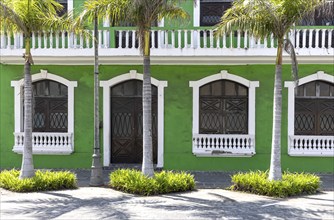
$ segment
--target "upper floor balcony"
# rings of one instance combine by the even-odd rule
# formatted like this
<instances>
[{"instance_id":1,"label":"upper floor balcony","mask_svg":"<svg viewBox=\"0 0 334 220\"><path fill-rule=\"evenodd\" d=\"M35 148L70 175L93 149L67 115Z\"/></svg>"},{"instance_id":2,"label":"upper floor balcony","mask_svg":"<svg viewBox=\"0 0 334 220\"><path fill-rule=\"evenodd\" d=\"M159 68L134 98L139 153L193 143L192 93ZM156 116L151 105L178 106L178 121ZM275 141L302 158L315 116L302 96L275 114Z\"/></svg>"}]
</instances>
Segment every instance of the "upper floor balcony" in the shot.
<instances>
[{"instance_id":1,"label":"upper floor balcony","mask_svg":"<svg viewBox=\"0 0 334 220\"><path fill-rule=\"evenodd\" d=\"M237 64L268 63L273 64L275 59L276 53L277 41L273 36L263 39L257 39L248 33L237 30L217 38L213 29L198 28L174 30L168 30L161 28L156 28L151 31L151 56L152 64ZM94 50L92 37L87 35L77 34L64 31L54 33L50 32L34 33L31 37L31 52L36 64L86 64L93 60ZM310 27L306 28L296 28L291 30L287 36L293 42L299 63L332 63L334 54L334 31L333 27L324 27L320 29ZM136 30L128 28L102 28L99 32L99 51L100 63L107 64L140 64L142 60L140 53ZM24 51L23 33L14 33L2 32L0 35L0 51L1 63L19 64L23 62L22 55ZM284 52L284 59L289 60L289 55Z\"/></svg>"}]
</instances>

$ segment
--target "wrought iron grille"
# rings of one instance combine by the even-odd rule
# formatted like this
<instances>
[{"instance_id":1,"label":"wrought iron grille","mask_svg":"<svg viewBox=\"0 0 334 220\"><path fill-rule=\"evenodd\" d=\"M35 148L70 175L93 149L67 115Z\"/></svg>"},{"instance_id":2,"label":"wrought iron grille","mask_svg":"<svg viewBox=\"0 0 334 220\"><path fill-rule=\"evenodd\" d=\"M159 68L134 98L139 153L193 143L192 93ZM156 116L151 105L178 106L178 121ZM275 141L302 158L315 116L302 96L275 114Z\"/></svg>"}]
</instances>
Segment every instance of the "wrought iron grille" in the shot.
<instances>
[{"instance_id":1,"label":"wrought iron grille","mask_svg":"<svg viewBox=\"0 0 334 220\"><path fill-rule=\"evenodd\" d=\"M68 124L68 108L67 87L57 82L49 80L44 80L33 83L33 96L34 100L33 105L33 132L67 132Z\"/></svg>"},{"instance_id":2,"label":"wrought iron grille","mask_svg":"<svg viewBox=\"0 0 334 220\"><path fill-rule=\"evenodd\" d=\"M200 88L199 107L199 132L202 134L248 134L248 89L243 85L227 80L220 80L205 85Z\"/></svg>"},{"instance_id":3,"label":"wrought iron grille","mask_svg":"<svg viewBox=\"0 0 334 220\"><path fill-rule=\"evenodd\" d=\"M111 163L141 163L143 154L143 129L142 106L142 82L138 80L131 80L119 84L111 88L111 142ZM157 88L152 85L152 133L153 155L153 162L157 163Z\"/></svg>"},{"instance_id":4,"label":"wrought iron grille","mask_svg":"<svg viewBox=\"0 0 334 220\"><path fill-rule=\"evenodd\" d=\"M200 3L200 26L213 26L219 23L223 14L224 14L225 10L226 10L231 7L232 3L232 1L228 1L224 0L225 1L220 0L208 1L202 0Z\"/></svg>"},{"instance_id":5,"label":"wrought iron grille","mask_svg":"<svg viewBox=\"0 0 334 220\"><path fill-rule=\"evenodd\" d=\"M298 87L296 96L295 101L295 135L334 135L334 86L333 84L321 81L314 81L309 83L302 85Z\"/></svg>"}]
</instances>

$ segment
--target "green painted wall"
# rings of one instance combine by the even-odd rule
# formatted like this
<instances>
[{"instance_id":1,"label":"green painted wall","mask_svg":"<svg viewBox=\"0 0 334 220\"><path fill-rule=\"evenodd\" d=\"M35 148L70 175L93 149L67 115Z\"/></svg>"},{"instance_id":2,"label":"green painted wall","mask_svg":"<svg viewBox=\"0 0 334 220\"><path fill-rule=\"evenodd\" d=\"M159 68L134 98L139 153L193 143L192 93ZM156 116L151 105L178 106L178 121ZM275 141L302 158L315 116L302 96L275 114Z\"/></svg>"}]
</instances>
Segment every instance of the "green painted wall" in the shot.
<instances>
[{"instance_id":1,"label":"green painted wall","mask_svg":"<svg viewBox=\"0 0 334 220\"><path fill-rule=\"evenodd\" d=\"M166 169L205 170L231 170L268 169L270 160L273 85L274 65L215 66L157 66L152 66L152 75L155 79L168 81L168 86L165 90L165 146L164 157ZM192 155L192 90L189 86L189 81L194 81L219 72L224 69L233 74L239 75L249 80L260 80L260 86L256 91L256 155L250 158L200 158ZM47 66L33 66L31 72L36 73L41 69L45 69L49 72L78 82L78 86L75 90L75 151L72 155L58 156L34 155L34 161L36 168L89 168L91 164L91 158L93 142L93 66ZM23 66L9 65L0 65L0 162L1 168L20 167L21 155L12 152L14 124L14 90L10 85L10 80L19 80L23 75ZM331 172L334 166L333 157L291 157L287 155L287 89L283 88L282 149L282 168L292 171ZM107 80L117 75L125 73L132 69L142 72L142 66L100 66L100 80ZM312 74L320 69L330 74L334 75L333 65L299 65L300 77ZM283 70L283 81L290 81L290 65L284 65Z\"/></svg>"}]
</instances>

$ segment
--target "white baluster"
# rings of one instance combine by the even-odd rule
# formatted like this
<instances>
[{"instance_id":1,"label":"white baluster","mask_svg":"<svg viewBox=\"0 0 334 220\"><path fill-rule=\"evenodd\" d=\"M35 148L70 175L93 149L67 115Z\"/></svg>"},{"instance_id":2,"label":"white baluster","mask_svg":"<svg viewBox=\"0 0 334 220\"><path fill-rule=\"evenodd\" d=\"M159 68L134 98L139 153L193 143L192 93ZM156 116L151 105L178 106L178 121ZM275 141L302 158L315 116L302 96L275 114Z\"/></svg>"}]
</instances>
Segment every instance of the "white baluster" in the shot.
<instances>
[{"instance_id":1,"label":"white baluster","mask_svg":"<svg viewBox=\"0 0 334 220\"><path fill-rule=\"evenodd\" d=\"M324 29L320 30L322 31L321 38L321 48L325 48L325 44L326 30Z\"/></svg>"},{"instance_id":2,"label":"white baluster","mask_svg":"<svg viewBox=\"0 0 334 220\"><path fill-rule=\"evenodd\" d=\"M50 48L53 48L53 32L50 32L49 35Z\"/></svg>"},{"instance_id":3,"label":"white baluster","mask_svg":"<svg viewBox=\"0 0 334 220\"><path fill-rule=\"evenodd\" d=\"M313 40L313 29L310 29L309 32L309 48L312 48Z\"/></svg>"},{"instance_id":4,"label":"white baluster","mask_svg":"<svg viewBox=\"0 0 334 220\"><path fill-rule=\"evenodd\" d=\"M1 33L0 37L1 35L0 42L0 49L5 48L5 42L6 44L5 37L5 32L1 31L0 33Z\"/></svg>"},{"instance_id":5,"label":"white baluster","mask_svg":"<svg viewBox=\"0 0 334 220\"><path fill-rule=\"evenodd\" d=\"M23 37L23 33L21 33L19 34L20 38L20 43L19 48L22 49L24 45L24 44L23 40L24 41Z\"/></svg>"},{"instance_id":6,"label":"white baluster","mask_svg":"<svg viewBox=\"0 0 334 220\"><path fill-rule=\"evenodd\" d=\"M306 39L307 29L302 29L302 48L305 48L306 46Z\"/></svg>"},{"instance_id":7,"label":"white baluster","mask_svg":"<svg viewBox=\"0 0 334 220\"><path fill-rule=\"evenodd\" d=\"M135 43L136 35L136 31L134 30L132 30L132 48L135 48Z\"/></svg>"},{"instance_id":8,"label":"white baluster","mask_svg":"<svg viewBox=\"0 0 334 220\"><path fill-rule=\"evenodd\" d=\"M257 39L256 40L256 47L259 48L261 47L261 39L259 38Z\"/></svg>"},{"instance_id":9,"label":"white baluster","mask_svg":"<svg viewBox=\"0 0 334 220\"><path fill-rule=\"evenodd\" d=\"M200 30L197 30L196 33L197 37L196 38L196 48L200 48L200 41L201 39L200 34Z\"/></svg>"},{"instance_id":10,"label":"white baluster","mask_svg":"<svg viewBox=\"0 0 334 220\"><path fill-rule=\"evenodd\" d=\"M166 49L167 47L168 49L168 40L169 42L168 34L168 30L165 30L164 33L165 37L164 41L165 40L164 44Z\"/></svg>"},{"instance_id":11,"label":"white baluster","mask_svg":"<svg viewBox=\"0 0 334 220\"><path fill-rule=\"evenodd\" d=\"M240 30L237 30L237 48L240 49L241 39L241 34Z\"/></svg>"},{"instance_id":12,"label":"white baluster","mask_svg":"<svg viewBox=\"0 0 334 220\"><path fill-rule=\"evenodd\" d=\"M15 49L19 48L17 46L17 33L15 33L13 34L14 40L14 49Z\"/></svg>"},{"instance_id":13,"label":"white baluster","mask_svg":"<svg viewBox=\"0 0 334 220\"><path fill-rule=\"evenodd\" d=\"M55 32L56 46L57 49L59 49L59 32L57 32L59 31Z\"/></svg>"},{"instance_id":14,"label":"white baluster","mask_svg":"<svg viewBox=\"0 0 334 220\"><path fill-rule=\"evenodd\" d=\"M79 36L80 39L80 43L79 48L82 49L84 45L83 46L84 40L83 35L81 32Z\"/></svg>"},{"instance_id":15,"label":"white baluster","mask_svg":"<svg viewBox=\"0 0 334 220\"><path fill-rule=\"evenodd\" d=\"M98 30L98 48L102 48L102 34L101 30ZM122 37L120 32L119 38L120 36L119 41L122 42ZM119 45L121 45L120 43Z\"/></svg>"},{"instance_id":16,"label":"white baluster","mask_svg":"<svg viewBox=\"0 0 334 220\"><path fill-rule=\"evenodd\" d=\"M244 48L248 48L248 33L246 30L244 33Z\"/></svg>"},{"instance_id":17,"label":"white baluster","mask_svg":"<svg viewBox=\"0 0 334 220\"><path fill-rule=\"evenodd\" d=\"M41 32L38 32L38 37L37 35L38 39L38 48L41 49L42 47L42 39Z\"/></svg>"},{"instance_id":18,"label":"white baluster","mask_svg":"<svg viewBox=\"0 0 334 220\"><path fill-rule=\"evenodd\" d=\"M334 30L333 29L331 30L328 29L328 47L326 48L331 49L332 49L333 46L334 48L334 45L332 45L332 35Z\"/></svg>"},{"instance_id":19,"label":"white baluster","mask_svg":"<svg viewBox=\"0 0 334 220\"><path fill-rule=\"evenodd\" d=\"M315 48L319 48L319 31L321 30L317 29L314 31L316 31L315 44Z\"/></svg>"},{"instance_id":20,"label":"white baluster","mask_svg":"<svg viewBox=\"0 0 334 220\"><path fill-rule=\"evenodd\" d=\"M274 41L274 36L272 32L270 38L271 36L271 47L269 48L275 48Z\"/></svg>"},{"instance_id":21,"label":"white baluster","mask_svg":"<svg viewBox=\"0 0 334 220\"><path fill-rule=\"evenodd\" d=\"M160 30L158 30L158 47L159 49L162 48L162 31Z\"/></svg>"},{"instance_id":22,"label":"white baluster","mask_svg":"<svg viewBox=\"0 0 334 220\"><path fill-rule=\"evenodd\" d=\"M150 34L151 32L151 48L154 49L155 47L155 43L154 45L155 39L155 33L154 35L155 31L153 30L151 30Z\"/></svg>"},{"instance_id":23,"label":"white baluster","mask_svg":"<svg viewBox=\"0 0 334 220\"><path fill-rule=\"evenodd\" d=\"M224 33L222 37L223 39L223 48L227 48L226 45L226 33Z\"/></svg>"},{"instance_id":24,"label":"white baluster","mask_svg":"<svg viewBox=\"0 0 334 220\"><path fill-rule=\"evenodd\" d=\"M268 40L266 36L264 39L264 46L263 44L264 48L268 48L268 41L267 43Z\"/></svg>"},{"instance_id":25,"label":"white baluster","mask_svg":"<svg viewBox=\"0 0 334 220\"><path fill-rule=\"evenodd\" d=\"M36 44L35 40L36 40L35 36L35 32L32 32L32 41L31 48L34 49L36 48L35 42Z\"/></svg>"},{"instance_id":26,"label":"white baluster","mask_svg":"<svg viewBox=\"0 0 334 220\"><path fill-rule=\"evenodd\" d=\"M11 33L9 32L7 32L7 49L11 49Z\"/></svg>"},{"instance_id":27,"label":"white baluster","mask_svg":"<svg viewBox=\"0 0 334 220\"><path fill-rule=\"evenodd\" d=\"M232 30L230 33L230 48L233 48L233 39L234 35L233 37L234 34Z\"/></svg>"},{"instance_id":28,"label":"white baluster","mask_svg":"<svg viewBox=\"0 0 334 220\"><path fill-rule=\"evenodd\" d=\"M47 41L47 34L44 30L43 32L43 35L44 47L42 48L46 49L47 47L48 42Z\"/></svg>"},{"instance_id":29,"label":"white baluster","mask_svg":"<svg viewBox=\"0 0 334 220\"><path fill-rule=\"evenodd\" d=\"M210 39L210 48L213 48L213 30L211 30L209 31L210 37L209 35Z\"/></svg>"},{"instance_id":30,"label":"white baluster","mask_svg":"<svg viewBox=\"0 0 334 220\"><path fill-rule=\"evenodd\" d=\"M220 37L217 37L216 40L216 48L220 48Z\"/></svg>"},{"instance_id":31,"label":"white baluster","mask_svg":"<svg viewBox=\"0 0 334 220\"><path fill-rule=\"evenodd\" d=\"M61 34L61 40L62 48L65 49L65 42L66 40L65 35L65 31L62 31Z\"/></svg>"},{"instance_id":32,"label":"white baluster","mask_svg":"<svg viewBox=\"0 0 334 220\"><path fill-rule=\"evenodd\" d=\"M181 36L181 30L178 30L178 47L180 50L182 45Z\"/></svg>"},{"instance_id":33,"label":"white baluster","mask_svg":"<svg viewBox=\"0 0 334 220\"><path fill-rule=\"evenodd\" d=\"M103 48L108 48L109 42L108 35L108 31L107 30L103 30ZM125 32L128 33L128 31Z\"/></svg>"},{"instance_id":34,"label":"white baluster","mask_svg":"<svg viewBox=\"0 0 334 220\"><path fill-rule=\"evenodd\" d=\"M188 30L184 30L184 40L185 48L188 48Z\"/></svg>"},{"instance_id":35,"label":"white baluster","mask_svg":"<svg viewBox=\"0 0 334 220\"><path fill-rule=\"evenodd\" d=\"M207 48L207 30L203 30L203 48Z\"/></svg>"}]
</instances>

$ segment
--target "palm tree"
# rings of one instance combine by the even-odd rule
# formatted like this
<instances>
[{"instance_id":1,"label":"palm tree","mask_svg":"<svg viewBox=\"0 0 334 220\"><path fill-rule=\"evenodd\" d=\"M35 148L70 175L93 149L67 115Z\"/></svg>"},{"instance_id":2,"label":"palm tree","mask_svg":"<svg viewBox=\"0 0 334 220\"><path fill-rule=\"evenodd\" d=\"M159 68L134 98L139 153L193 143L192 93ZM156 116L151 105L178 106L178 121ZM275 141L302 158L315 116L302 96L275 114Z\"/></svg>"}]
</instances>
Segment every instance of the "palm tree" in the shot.
<instances>
[{"instance_id":1,"label":"palm tree","mask_svg":"<svg viewBox=\"0 0 334 220\"><path fill-rule=\"evenodd\" d=\"M286 48L291 52L293 63L297 65L293 51L293 47L288 39L285 39L293 24L299 21L306 15L313 12L318 7L324 4L325 0L235 0L231 8L226 11L217 27L217 34L229 33L234 28L238 28L243 31L247 31L256 37L261 39L270 36L272 33L277 40L277 49L274 87L273 110L273 120L271 162L270 164L269 179L272 180L279 180L282 178L281 163L281 120L282 98L282 57L283 49ZM297 72L297 68L295 66L292 71Z\"/></svg>"},{"instance_id":2,"label":"palm tree","mask_svg":"<svg viewBox=\"0 0 334 220\"><path fill-rule=\"evenodd\" d=\"M32 54L31 56L30 47L31 37L34 32L44 31L49 31L55 29L56 27L63 28L68 24L68 19L66 22L58 17L57 12L62 9L62 5L54 0L0 0L0 18L1 28L10 32L23 32L25 48L24 59L25 59L24 70L24 146L20 177L21 179L33 177L35 173L34 169L32 153L32 90L31 67L33 63Z\"/></svg>"},{"instance_id":3,"label":"palm tree","mask_svg":"<svg viewBox=\"0 0 334 220\"><path fill-rule=\"evenodd\" d=\"M137 36L139 40L140 51L143 56L143 133L143 154L142 171L144 175L153 176L154 172L153 165L152 130L152 120L151 115L152 111L151 96L151 82L150 59L150 32L153 24L164 17L173 19L174 18L183 18L187 17L187 13L181 8L176 5L176 3L181 1L171 0L93 0L90 9L98 11L99 16L102 18L107 16L113 24L118 21L126 21L133 24L137 27Z\"/></svg>"}]
</instances>

